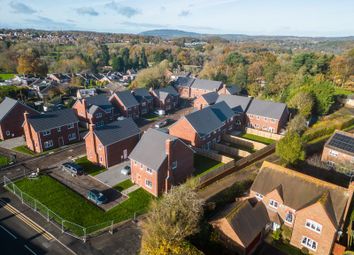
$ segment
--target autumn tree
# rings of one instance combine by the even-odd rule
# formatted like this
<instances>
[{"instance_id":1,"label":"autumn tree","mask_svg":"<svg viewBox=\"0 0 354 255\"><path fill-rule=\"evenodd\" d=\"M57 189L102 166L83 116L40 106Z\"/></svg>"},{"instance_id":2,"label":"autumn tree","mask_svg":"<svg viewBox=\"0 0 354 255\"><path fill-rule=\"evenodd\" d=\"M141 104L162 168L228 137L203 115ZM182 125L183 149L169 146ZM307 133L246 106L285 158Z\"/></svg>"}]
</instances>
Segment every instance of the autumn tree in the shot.
<instances>
[{"instance_id":1,"label":"autumn tree","mask_svg":"<svg viewBox=\"0 0 354 255\"><path fill-rule=\"evenodd\" d=\"M288 103L288 106L297 110L299 114L305 117L307 117L312 114L311 113L314 105L314 100L312 95L308 92L300 91L292 97Z\"/></svg>"},{"instance_id":2,"label":"autumn tree","mask_svg":"<svg viewBox=\"0 0 354 255\"><path fill-rule=\"evenodd\" d=\"M165 73L169 66L169 64L167 60L161 62L161 63L150 68L143 69L139 71L136 78L132 83L132 87L135 88L139 87L142 88L156 88L165 86L168 82L166 76L165 78Z\"/></svg>"},{"instance_id":3,"label":"autumn tree","mask_svg":"<svg viewBox=\"0 0 354 255\"><path fill-rule=\"evenodd\" d=\"M41 76L46 76L48 69L47 64L41 59L38 51L34 49L30 48L29 48L23 52L18 59L18 61L17 72L21 74L31 74Z\"/></svg>"},{"instance_id":4,"label":"autumn tree","mask_svg":"<svg viewBox=\"0 0 354 255\"><path fill-rule=\"evenodd\" d=\"M293 133L294 132L298 133L300 136L307 128L307 123L306 119L303 115L299 114L297 114L294 118L289 121L287 128L287 132Z\"/></svg>"}]
</instances>

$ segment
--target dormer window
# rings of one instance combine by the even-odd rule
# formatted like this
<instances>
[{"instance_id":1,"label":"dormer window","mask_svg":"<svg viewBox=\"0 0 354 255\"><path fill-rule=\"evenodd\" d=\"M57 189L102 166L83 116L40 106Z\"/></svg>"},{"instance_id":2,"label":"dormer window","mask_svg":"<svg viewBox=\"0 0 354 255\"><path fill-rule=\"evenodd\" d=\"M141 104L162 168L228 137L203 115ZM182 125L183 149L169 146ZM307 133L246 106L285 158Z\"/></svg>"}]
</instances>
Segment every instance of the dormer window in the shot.
<instances>
[{"instance_id":1,"label":"dormer window","mask_svg":"<svg viewBox=\"0 0 354 255\"><path fill-rule=\"evenodd\" d=\"M278 203L278 202L272 199L270 199L269 204L269 206L275 209L277 209L279 204Z\"/></svg>"}]
</instances>

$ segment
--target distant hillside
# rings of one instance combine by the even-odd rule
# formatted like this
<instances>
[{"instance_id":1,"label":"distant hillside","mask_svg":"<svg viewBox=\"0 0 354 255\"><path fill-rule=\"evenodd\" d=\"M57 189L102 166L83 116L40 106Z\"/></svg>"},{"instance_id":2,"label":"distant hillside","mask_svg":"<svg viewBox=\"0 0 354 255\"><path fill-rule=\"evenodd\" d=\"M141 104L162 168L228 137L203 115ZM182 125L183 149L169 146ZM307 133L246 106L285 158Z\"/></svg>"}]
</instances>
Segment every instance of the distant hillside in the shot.
<instances>
[{"instance_id":1,"label":"distant hillside","mask_svg":"<svg viewBox=\"0 0 354 255\"><path fill-rule=\"evenodd\" d=\"M254 36L242 34L202 34L198 33L172 29L157 29L155 30L151 30L139 33L139 35L148 36L155 36L160 37L164 39L171 39L183 37L188 37L202 39L207 39L213 37L219 37L231 41L279 41L277 40L286 41L319 41L349 41L354 40L354 36L342 37L309 37L287 36L274 36L260 35Z\"/></svg>"}]
</instances>

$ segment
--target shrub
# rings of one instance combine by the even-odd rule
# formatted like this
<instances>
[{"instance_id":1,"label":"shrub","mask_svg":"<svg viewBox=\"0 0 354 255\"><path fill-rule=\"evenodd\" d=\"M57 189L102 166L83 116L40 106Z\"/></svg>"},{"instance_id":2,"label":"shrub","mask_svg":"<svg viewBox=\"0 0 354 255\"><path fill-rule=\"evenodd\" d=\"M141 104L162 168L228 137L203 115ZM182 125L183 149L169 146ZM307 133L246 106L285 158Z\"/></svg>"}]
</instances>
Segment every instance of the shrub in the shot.
<instances>
[{"instance_id":1,"label":"shrub","mask_svg":"<svg viewBox=\"0 0 354 255\"><path fill-rule=\"evenodd\" d=\"M276 145L276 153L281 159L284 163L289 164L295 164L300 160L304 160L305 156L305 152L303 146L300 136L296 133L287 132L284 138L281 139Z\"/></svg>"},{"instance_id":2,"label":"shrub","mask_svg":"<svg viewBox=\"0 0 354 255\"><path fill-rule=\"evenodd\" d=\"M281 228L282 232L282 238L284 243L289 243L291 238L292 232L291 228L287 226L283 225L282 226Z\"/></svg>"},{"instance_id":3,"label":"shrub","mask_svg":"<svg viewBox=\"0 0 354 255\"><path fill-rule=\"evenodd\" d=\"M278 229L272 233L272 237L274 241L279 241L281 237L281 231L282 230Z\"/></svg>"},{"instance_id":4,"label":"shrub","mask_svg":"<svg viewBox=\"0 0 354 255\"><path fill-rule=\"evenodd\" d=\"M304 247L302 247L301 250L302 253L305 254L309 254L309 252L308 248Z\"/></svg>"}]
</instances>

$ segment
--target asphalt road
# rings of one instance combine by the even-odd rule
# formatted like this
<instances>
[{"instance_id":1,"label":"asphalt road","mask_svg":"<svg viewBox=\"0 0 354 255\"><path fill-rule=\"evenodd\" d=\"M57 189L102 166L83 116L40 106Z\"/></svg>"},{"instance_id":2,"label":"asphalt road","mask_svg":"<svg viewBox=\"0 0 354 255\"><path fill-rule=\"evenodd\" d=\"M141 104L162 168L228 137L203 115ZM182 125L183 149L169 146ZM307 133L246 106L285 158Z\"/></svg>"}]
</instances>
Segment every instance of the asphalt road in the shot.
<instances>
[{"instance_id":1,"label":"asphalt road","mask_svg":"<svg viewBox=\"0 0 354 255\"><path fill-rule=\"evenodd\" d=\"M46 237L41 233L38 232L31 227L25 223L11 212L5 209L3 205L0 205L0 244L1 242L0 250L0 254L9 255L34 255L49 254L58 255L71 254L68 250L53 238L49 238L46 234Z\"/></svg>"}]
</instances>

